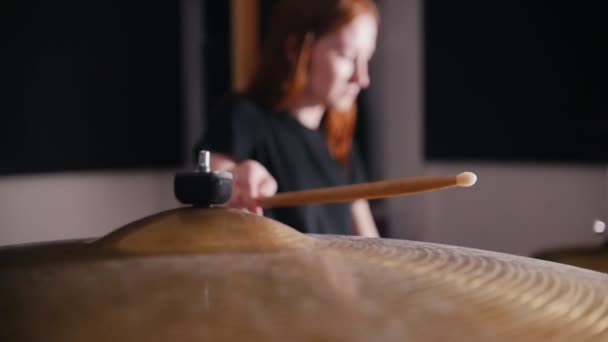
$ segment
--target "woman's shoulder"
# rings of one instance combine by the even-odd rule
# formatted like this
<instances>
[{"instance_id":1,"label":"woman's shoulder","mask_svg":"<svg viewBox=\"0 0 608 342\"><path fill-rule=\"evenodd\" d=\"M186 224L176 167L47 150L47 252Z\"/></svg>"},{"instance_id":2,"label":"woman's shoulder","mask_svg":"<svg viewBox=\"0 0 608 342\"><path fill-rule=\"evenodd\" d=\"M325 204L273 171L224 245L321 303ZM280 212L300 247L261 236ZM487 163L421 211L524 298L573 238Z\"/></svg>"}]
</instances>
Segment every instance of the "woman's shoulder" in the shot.
<instances>
[{"instance_id":1,"label":"woman's shoulder","mask_svg":"<svg viewBox=\"0 0 608 342\"><path fill-rule=\"evenodd\" d=\"M240 94L230 94L220 101L218 108L213 115L229 115L236 119L236 118L247 121L252 120L259 120L265 117L267 117L270 112L268 109L264 108L248 96Z\"/></svg>"}]
</instances>

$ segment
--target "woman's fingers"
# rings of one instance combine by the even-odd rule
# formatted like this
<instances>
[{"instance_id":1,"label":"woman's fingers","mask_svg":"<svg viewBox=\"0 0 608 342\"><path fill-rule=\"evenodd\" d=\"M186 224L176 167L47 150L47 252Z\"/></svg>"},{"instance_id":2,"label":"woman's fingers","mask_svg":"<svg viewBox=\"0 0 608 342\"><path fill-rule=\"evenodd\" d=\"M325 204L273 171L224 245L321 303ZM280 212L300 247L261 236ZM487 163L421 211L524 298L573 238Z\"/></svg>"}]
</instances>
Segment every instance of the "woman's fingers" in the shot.
<instances>
[{"instance_id":1,"label":"woman's fingers","mask_svg":"<svg viewBox=\"0 0 608 342\"><path fill-rule=\"evenodd\" d=\"M226 206L248 209L250 212L262 215L262 209L257 202L257 198L261 196L270 196L276 193L278 186L276 181L265 168L258 161L248 160L241 163L237 164L233 170L233 194Z\"/></svg>"},{"instance_id":2,"label":"woman's fingers","mask_svg":"<svg viewBox=\"0 0 608 342\"><path fill-rule=\"evenodd\" d=\"M260 182L259 195L258 197L262 196L267 197L271 196L277 193L278 185L274 178L270 176L271 177L266 177Z\"/></svg>"}]
</instances>

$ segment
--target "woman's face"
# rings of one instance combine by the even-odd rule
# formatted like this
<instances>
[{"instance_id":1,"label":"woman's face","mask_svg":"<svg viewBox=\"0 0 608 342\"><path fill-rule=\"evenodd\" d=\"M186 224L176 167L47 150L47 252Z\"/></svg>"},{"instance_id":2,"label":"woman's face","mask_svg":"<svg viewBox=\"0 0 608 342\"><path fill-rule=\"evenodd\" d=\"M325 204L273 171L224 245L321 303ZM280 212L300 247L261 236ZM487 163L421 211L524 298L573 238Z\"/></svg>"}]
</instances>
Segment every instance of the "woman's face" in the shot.
<instances>
[{"instance_id":1,"label":"woman's face","mask_svg":"<svg viewBox=\"0 0 608 342\"><path fill-rule=\"evenodd\" d=\"M356 17L348 24L337 31L329 33L319 38L313 46L311 57L309 79L307 94L311 101L318 101L332 110L345 111L351 108L360 90L367 87L370 82L368 71L368 63L375 50L377 31L377 20L371 15L363 14Z\"/></svg>"}]
</instances>

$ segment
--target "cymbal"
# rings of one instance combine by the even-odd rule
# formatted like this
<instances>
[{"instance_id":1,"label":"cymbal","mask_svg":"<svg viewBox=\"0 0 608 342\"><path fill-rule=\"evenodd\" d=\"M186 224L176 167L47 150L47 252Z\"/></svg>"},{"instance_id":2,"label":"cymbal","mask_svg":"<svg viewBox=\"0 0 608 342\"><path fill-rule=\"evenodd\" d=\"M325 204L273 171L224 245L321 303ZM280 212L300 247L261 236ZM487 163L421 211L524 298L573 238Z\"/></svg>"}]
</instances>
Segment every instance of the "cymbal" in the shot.
<instances>
[{"instance_id":1,"label":"cymbal","mask_svg":"<svg viewBox=\"0 0 608 342\"><path fill-rule=\"evenodd\" d=\"M158 214L130 224L100 239L0 249L0 341L230 341L253 340L276 341L570 341L608 341L608 275L546 261L474 249L411 241L324 235L307 235L272 220L231 209L190 209L183 208Z\"/></svg>"}]
</instances>

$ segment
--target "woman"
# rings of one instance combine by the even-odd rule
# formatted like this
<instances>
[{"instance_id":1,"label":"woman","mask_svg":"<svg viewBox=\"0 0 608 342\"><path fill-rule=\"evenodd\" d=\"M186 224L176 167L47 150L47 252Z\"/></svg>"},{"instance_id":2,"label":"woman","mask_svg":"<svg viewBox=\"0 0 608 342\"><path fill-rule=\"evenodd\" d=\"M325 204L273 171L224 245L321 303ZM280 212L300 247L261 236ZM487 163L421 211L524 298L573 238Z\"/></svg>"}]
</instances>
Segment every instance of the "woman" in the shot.
<instances>
[{"instance_id":1,"label":"woman","mask_svg":"<svg viewBox=\"0 0 608 342\"><path fill-rule=\"evenodd\" d=\"M259 66L247 91L228 100L210 123L207 133L199 147L211 151L211 169L233 172L233 195L226 206L244 208L262 215L262 210L256 202L256 197L273 195L277 190L282 192L350 184L365 181L358 153L352 139L355 121L355 102L359 91L369 85L368 63L375 49L378 20L377 10L372 0L281 0L273 10ZM352 202L265 210L264 214L306 233L352 234L373 237L379 236L366 200Z\"/></svg>"}]
</instances>

